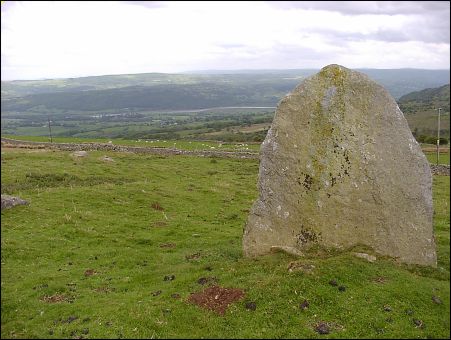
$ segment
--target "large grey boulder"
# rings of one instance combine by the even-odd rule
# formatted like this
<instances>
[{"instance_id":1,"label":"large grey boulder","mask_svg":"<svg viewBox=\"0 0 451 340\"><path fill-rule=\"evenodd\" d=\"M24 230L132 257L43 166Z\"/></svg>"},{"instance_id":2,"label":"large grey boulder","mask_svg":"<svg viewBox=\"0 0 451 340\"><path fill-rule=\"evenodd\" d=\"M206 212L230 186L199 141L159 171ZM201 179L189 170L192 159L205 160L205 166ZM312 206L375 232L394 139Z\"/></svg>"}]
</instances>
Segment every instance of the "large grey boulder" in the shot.
<instances>
[{"instance_id":1,"label":"large grey boulder","mask_svg":"<svg viewBox=\"0 0 451 340\"><path fill-rule=\"evenodd\" d=\"M407 122L395 101L386 90L363 74L337 65L329 65L313 76L305 80L279 103L273 123L260 150L261 161L258 180L259 196L252 208L244 231L243 242L244 255L252 257L265 254L277 248L298 255L316 243L325 247L346 249L359 244L369 246L377 253L394 257L407 263L436 266L436 256L432 222L432 177L428 162L410 131Z\"/></svg>"}]
</instances>

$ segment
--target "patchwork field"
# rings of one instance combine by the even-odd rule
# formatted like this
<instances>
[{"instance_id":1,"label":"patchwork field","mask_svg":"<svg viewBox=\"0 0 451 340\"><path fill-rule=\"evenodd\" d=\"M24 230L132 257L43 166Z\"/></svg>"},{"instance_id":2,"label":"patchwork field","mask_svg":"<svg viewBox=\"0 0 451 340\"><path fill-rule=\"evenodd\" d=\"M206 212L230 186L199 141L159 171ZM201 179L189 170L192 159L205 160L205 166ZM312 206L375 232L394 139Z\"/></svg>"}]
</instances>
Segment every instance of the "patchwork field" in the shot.
<instances>
[{"instance_id":1,"label":"patchwork field","mask_svg":"<svg viewBox=\"0 0 451 340\"><path fill-rule=\"evenodd\" d=\"M378 257L374 264L352 255L353 251L371 251L362 247L340 251L313 250L300 259L280 252L253 260L242 257L241 241L244 223L257 192L258 161L180 156L159 156L109 152L89 152L86 157L73 157L69 152L2 148L1 158L2 194L12 194L28 200L31 204L1 211L1 274L2 338L414 338L450 338L450 176L434 176L434 224L438 257L438 268L401 265L391 258ZM109 156L114 161L107 161L102 156Z\"/></svg>"}]
</instances>

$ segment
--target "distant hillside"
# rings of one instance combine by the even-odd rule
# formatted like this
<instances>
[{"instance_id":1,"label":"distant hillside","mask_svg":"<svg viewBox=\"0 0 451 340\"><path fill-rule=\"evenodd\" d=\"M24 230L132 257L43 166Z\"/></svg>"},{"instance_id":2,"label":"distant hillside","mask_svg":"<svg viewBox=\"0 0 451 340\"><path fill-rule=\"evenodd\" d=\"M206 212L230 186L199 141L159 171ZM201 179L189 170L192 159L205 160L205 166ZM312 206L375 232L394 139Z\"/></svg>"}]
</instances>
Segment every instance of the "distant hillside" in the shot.
<instances>
[{"instance_id":1,"label":"distant hillside","mask_svg":"<svg viewBox=\"0 0 451 340\"><path fill-rule=\"evenodd\" d=\"M271 122L273 109L254 110L248 107L275 107L282 97L295 88L303 80L317 71L308 68L305 70L288 70L220 71L205 74L168 74L156 73L100 76L64 79L2 82L1 111L1 133L29 135L47 135L49 116L52 121L52 133L62 136L91 137L105 136L110 137L124 136L129 138L149 136L160 138L162 134L177 134L184 137L193 136L209 136L220 132L232 138L238 137L232 132L247 124L265 124ZM441 86L449 83L450 70L422 70L406 69L390 70L360 69L384 87L396 98L411 92ZM403 101L403 108L414 131L433 136L434 126L434 112L427 112L413 113L418 111L410 101ZM263 131L255 131L256 135L243 140L253 140L263 135ZM219 107L233 107L234 110L224 110ZM450 110L443 100L442 107ZM180 111L190 111L189 115Z\"/></svg>"},{"instance_id":2,"label":"distant hillside","mask_svg":"<svg viewBox=\"0 0 451 340\"><path fill-rule=\"evenodd\" d=\"M449 137L450 131L450 121L449 117L450 107L450 85L448 84L437 88L427 88L423 90L410 93L403 96L397 101L399 105L404 114L405 114L411 128L417 136L430 136L431 141L434 139L437 133L438 121L438 108L442 108L441 113L441 136L445 137Z\"/></svg>"},{"instance_id":3,"label":"distant hillside","mask_svg":"<svg viewBox=\"0 0 451 340\"><path fill-rule=\"evenodd\" d=\"M450 84L448 84L437 88L427 88L423 90L410 93L403 96L399 98L398 102L400 106L404 113L412 113L412 114L423 111L433 109L442 108L443 112L450 112Z\"/></svg>"},{"instance_id":4,"label":"distant hillside","mask_svg":"<svg viewBox=\"0 0 451 340\"><path fill-rule=\"evenodd\" d=\"M152 91L172 91L176 85L183 85L187 87L187 91L198 90L210 97L220 98L215 92L220 85L226 97L233 93L239 96L239 91L243 89L247 92L242 94L252 99L246 102L245 98L234 99L244 105L276 105L279 99L301 82L305 78L317 72L317 70L305 69L304 70L216 71L225 73L220 74L213 73L195 74L169 74L157 73L97 76L76 78L21 81L1 81L1 87L2 101L14 97L20 97L50 93L80 92L79 98L84 99L84 93L90 91L120 89L130 87L152 87L145 91L146 95ZM371 78L385 87L396 98L408 93L430 87L435 87L450 83L450 70L395 69L391 70L375 69L359 69ZM46 100L54 101L52 96L26 98L32 105L34 101L41 103ZM122 96L129 90L116 92L99 92L99 97L109 93ZM212 103L209 101L205 102L199 101L196 108L204 108ZM91 92L87 94L89 100L96 92ZM228 98L221 98L220 102L226 102ZM73 98L73 94L67 97L70 102ZM156 103L155 107L160 107L164 104ZM60 107L64 99L58 101ZM181 100L174 96L173 100ZM249 92L255 87L254 93ZM272 96L272 102L267 100ZM123 107L130 107L129 103ZM188 85L197 85L192 88ZM199 93L194 95L199 98ZM128 101L123 96L122 100ZM213 93L209 94L210 88ZM174 95L178 94L177 90Z\"/></svg>"}]
</instances>

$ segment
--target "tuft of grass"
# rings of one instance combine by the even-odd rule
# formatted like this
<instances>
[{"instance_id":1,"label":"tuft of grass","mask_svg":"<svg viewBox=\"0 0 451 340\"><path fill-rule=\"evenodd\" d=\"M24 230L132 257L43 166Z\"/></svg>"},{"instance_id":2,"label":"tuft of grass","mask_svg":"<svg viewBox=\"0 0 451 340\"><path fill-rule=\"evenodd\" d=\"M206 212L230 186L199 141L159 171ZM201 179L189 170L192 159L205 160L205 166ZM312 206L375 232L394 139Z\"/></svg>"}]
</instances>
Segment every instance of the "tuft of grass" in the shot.
<instances>
[{"instance_id":1,"label":"tuft of grass","mask_svg":"<svg viewBox=\"0 0 451 340\"><path fill-rule=\"evenodd\" d=\"M388 258L378 258L374 264L353 256L352 252L370 252L360 245L344 251L315 248L300 259L281 252L254 259L244 258L242 254L242 231L250 208L257 195L258 160L221 159L214 164L209 158L176 156L163 157L125 153L106 153L117 161L112 165L99 160L106 152L94 153L75 164L67 151L2 150L2 188L9 188L8 192L30 201L30 205L2 211L1 227L2 315L1 337L6 338L157 338L448 338L450 333L450 274L449 205L450 180L448 176L434 176L434 225L438 259L438 268L401 265ZM190 294L203 292L209 281L221 287L242 290L246 297L229 305L222 316L189 303ZM327 330L329 334L320 334L318 329Z\"/></svg>"}]
</instances>

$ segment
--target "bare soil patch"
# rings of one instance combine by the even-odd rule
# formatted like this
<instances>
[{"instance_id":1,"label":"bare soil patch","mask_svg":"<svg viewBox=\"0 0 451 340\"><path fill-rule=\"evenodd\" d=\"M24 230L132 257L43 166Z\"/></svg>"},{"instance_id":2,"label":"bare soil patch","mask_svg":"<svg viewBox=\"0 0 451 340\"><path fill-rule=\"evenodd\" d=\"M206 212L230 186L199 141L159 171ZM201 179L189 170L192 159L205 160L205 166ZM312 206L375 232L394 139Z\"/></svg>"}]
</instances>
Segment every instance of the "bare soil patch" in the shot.
<instances>
[{"instance_id":1,"label":"bare soil patch","mask_svg":"<svg viewBox=\"0 0 451 340\"><path fill-rule=\"evenodd\" d=\"M40 300L47 303L55 303L68 302L72 302L73 300L72 298L65 295L64 294L56 293L56 294L49 296L46 295L41 298Z\"/></svg>"},{"instance_id":2,"label":"bare soil patch","mask_svg":"<svg viewBox=\"0 0 451 340\"><path fill-rule=\"evenodd\" d=\"M220 315L224 315L227 308L230 304L243 298L245 294L243 290L236 288L225 288L218 286L212 286L207 288L201 292L196 293L192 293L188 299L188 302L195 304L202 308L212 311Z\"/></svg>"}]
</instances>

